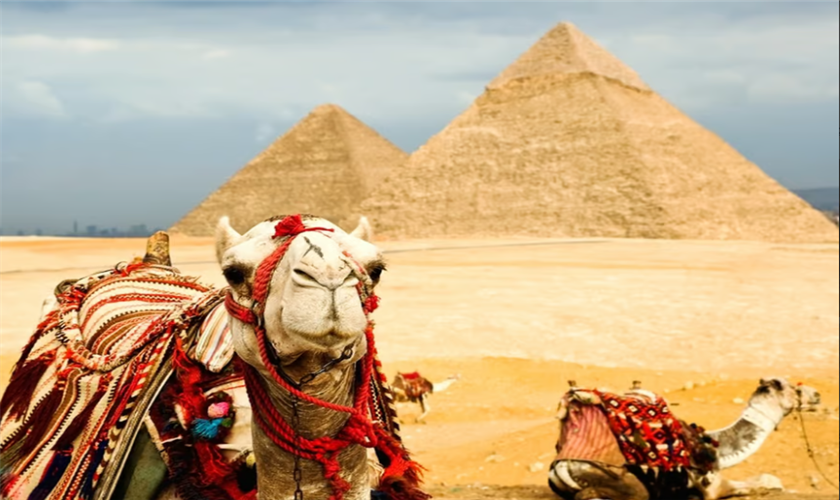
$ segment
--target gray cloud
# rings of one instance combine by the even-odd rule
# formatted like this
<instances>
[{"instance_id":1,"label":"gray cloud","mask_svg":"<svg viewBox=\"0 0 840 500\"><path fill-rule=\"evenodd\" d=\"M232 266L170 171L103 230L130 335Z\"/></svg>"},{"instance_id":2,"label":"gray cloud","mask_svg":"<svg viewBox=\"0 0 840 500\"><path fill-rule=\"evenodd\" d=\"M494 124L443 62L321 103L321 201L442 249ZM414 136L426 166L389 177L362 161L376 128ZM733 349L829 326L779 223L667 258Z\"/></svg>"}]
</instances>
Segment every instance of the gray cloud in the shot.
<instances>
[{"instance_id":1,"label":"gray cloud","mask_svg":"<svg viewBox=\"0 0 840 500\"><path fill-rule=\"evenodd\" d=\"M45 6L30 3L3 3L2 96L3 131L2 226L68 225L56 216L56 193L71 188L88 193L73 208L80 218L107 225L144 221L162 227L174 221L313 107L324 102L338 103L405 149L413 150L461 112L489 81L557 22L569 19L635 69L655 90L739 147L773 175L794 187L837 182L837 113L840 33L837 2L793 3L707 2L703 3L435 2L246 3L77 3ZM187 185L153 207L142 207L143 192L121 194L118 206L102 213L111 192L87 187L131 178L140 169L148 178L182 179ZM56 180L39 192L26 192L43 177ZM795 167L786 158L799 158Z\"/></svg>"}]
</instances>

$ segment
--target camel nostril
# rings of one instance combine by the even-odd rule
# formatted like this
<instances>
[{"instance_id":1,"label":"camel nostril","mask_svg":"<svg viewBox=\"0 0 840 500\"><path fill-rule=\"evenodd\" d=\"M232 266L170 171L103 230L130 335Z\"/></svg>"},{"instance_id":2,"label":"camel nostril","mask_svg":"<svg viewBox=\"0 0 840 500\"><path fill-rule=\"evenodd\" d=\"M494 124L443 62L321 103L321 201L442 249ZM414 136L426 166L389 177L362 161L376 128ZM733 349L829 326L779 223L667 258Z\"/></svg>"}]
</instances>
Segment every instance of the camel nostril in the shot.
<instances>
[{"instance_id":1,"label":"camel nostril","mask_svg":"<svg viewBox=\"0 0 840 500\"><path fill-rule=\"evenodd\" d=\"M300 269L295 269L294 272L296 275L305 280L310 281L314 283L318 283L316 279L309 274L304 271Z\"/></svg>"}]
</instances>

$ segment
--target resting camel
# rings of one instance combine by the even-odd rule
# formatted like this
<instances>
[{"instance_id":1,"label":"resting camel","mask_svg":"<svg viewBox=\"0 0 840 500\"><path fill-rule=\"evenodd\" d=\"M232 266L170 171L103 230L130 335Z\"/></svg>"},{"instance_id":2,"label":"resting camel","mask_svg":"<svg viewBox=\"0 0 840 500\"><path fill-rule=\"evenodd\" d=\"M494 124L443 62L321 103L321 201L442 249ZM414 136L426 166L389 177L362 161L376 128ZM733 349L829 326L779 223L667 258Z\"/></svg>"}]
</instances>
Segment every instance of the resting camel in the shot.
<instances>
[{"instance_id":1,"label":"resting camel","mask_svg":"<svg viewBox=\"0 0 840 500\"><path fill-rule=\"evenodd\" d=\"M365 219L349 234L324 219L308 215L272 218L239 235L223 217L216 231L216 256L229 287L215 291L172 269L165 234L151 238L145 258L57 289L57 302L27 346L0 405L0 447L3 453L2 497L50 500L83 498L184 499L184 491L154 475L160 455L149 456L150 440L142 438L141 419L155 439L163 432L181 432L179 439L195 443L183 448L203 459L189 465L170 453L164 461L170 472L190 466L192 478L215 478L220 484L211 497L253 499L291 498L370 499L372 486L377 489L376 498L419 500L429 497L419 490L419 471L399 441L390 396L377 361L370 313L377 307L374 291L385 268L381 252L369 241L370 227ZM234 475L237 466L256 466L256 488L239 491L243 479ZM207 332L215 334L217 356L203 359L207 346L201 342ZM121 303L129 303L134 315L107 317ZM202 384L221 378L225 391L210 392ZM155 428L150 417L165 412L170 421ZM138 313L163 311L141 324ZM211 498L200 488L187 497ZM155 440L159 449L179 440ZM90 335L109 340L101 347ZM127 351L112 351L123 343ZM140 333L146 345L134 340ZM166 293L154 294L157 285ZM108 294L122 286L119 295Z\"/></svg>"},{"instance_id":2,"label":"resting camel","mask_svg":"<svg viewBox=\"0 0 840 500\"><path fill-rule=\"evenodd\" d=\"M398 373L394 378L391 386L395 396L395 402L402 403L410 402L419 404L422 412L415 420L418 423L424 423L426 418L431 411L431 407L429 403L429 397L433 394L443 392L461 379L459 374L453 375L441 382L435 383L415 372L416 373Z\"/></svg>"},{"instance_id":3,"label":"resting camel","mask_svg":"<svg viewBox=\"0 0 840 500\"><path fill-rule=\"evenodd\" d=\"M785 417L798 408L819 405L819 393L806 386L795 386L781 378L762 379L739 419L728 427L705 433L719 444L714 462L706 473L692 467L688 469L684 484L668 484L670 493L658 496L649 492L651 488L640 479L646 471L628 466L616 440L612 436L607 419L597 405L587 404L577 408L581 413L575 417L583 425L577 429L586 437L576 438L570 435L566 440L562 435L558 443L558 458L552 465L549 475L549 485L554 492L563 498L577 500L627 500L672 499L677 494L686 498L693 492L705 500L710 500L747 495L764 486L761 481L739 482L728 480L721 476L720 471L741 463L756 452ZM558 417L565 423L570 408L563 405ZM580 446L579 439L589 440L586 445ZM633 392L642 390L634 384ZM598 446L591 446L597 440Z\"/></svg>"}]
</instances>

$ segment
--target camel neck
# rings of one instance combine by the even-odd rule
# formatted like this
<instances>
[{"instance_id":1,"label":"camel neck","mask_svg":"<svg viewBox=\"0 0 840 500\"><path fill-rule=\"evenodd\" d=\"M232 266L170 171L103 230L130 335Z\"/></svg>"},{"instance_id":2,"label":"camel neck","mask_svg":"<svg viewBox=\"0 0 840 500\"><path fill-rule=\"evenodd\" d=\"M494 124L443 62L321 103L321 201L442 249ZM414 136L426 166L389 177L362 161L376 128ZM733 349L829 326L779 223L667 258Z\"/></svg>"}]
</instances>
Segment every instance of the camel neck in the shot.
<instances>
[{"instance_id":1,"label":"camel neck","mask_svg":"<svg viewBox=\"0 0 840 500\"><path fill-rule=\"evenodd\" d=\"M712 437L719 441L720 445L718 449L718 464L720 469L725 469L737 465L756 453L784 417L782 410L759 404L750 404L742 413L741 417L734 423L726 428L710 432Z\"/></svg>"},{"instance_id":2,"label":"camel neck","mask_svg":"<svg viewBox=\"0 0 840 500\"><path fill-rule=\"evenodd\" d=\"M295 463L295 457L279 447L263 432L259 425L253 425L252 430L257 468L258 488L261 498L280 499L292 498L296 485L293 479ZM304 393L323 401L344 406L353 406L355 379L355 366L338 367L303 388ZM307 439L316 439L322 437L335 437L347 423L348 414L322 408L313 404L301 401L298 405L299 419L298 434ZM345 500L356 500L370 494L367 478L366 449L357 445L352 445L340 453L339 461L348 481L355 486L345 496ZM302 489L306 498L328 498L332 491L324 477L323 467L317 462L301 459L300 466L302 473ZM271 379L261 376L261 381L275 407L286 422L294 423L292 395Z\"/></svg>"}]
</instances>

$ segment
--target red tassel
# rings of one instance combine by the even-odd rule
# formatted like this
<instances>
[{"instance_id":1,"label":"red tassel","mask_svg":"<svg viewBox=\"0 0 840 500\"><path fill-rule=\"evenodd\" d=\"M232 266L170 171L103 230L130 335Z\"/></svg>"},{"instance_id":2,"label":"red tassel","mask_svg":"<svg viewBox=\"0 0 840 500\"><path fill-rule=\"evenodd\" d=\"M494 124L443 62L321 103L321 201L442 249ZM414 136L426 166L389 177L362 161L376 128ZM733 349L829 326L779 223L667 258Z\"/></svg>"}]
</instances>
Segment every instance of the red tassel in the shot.
<instances>
[{"instance_id":1,"label":"red tassel","mask_svg":"<svg viewBox=\"0 0 840 500\"><path fill-rule=\"evenodd\" d=\"M194 419L203 417L202 411L204 408L205 398L201 389L201 382L202 374L199 366L188 358L184 350L182 341L180 337L176 337L176 343L172 357L173 366L177 374L181 387L181 392L178 401L186 412L185 418L187 422L192 422Z\"/></svg>"},{"instance_id":2,"label":"red tassel","mask_svg":"<svg viewBox=\"0 0 840 500\"><path fill-rule=\"evenodd\" d=\"M228 464L216 445L206 441L196 441L194 445L199 460L201 473L207 485L208 484L217 484L229 476L234 472L233 468Z\"/></svg>"},{"instance_id":3,"label":"red tassel","mask_svg":"<svg viewBox=\"0 0 840 500\"><path fill-rule=\"evenodd\" d=\"M294 236L306 230L300 215L290 215L280 221L276 224L274 238L279 238L287 236Z\"/></svg>"},{"instance_id":4,"label":"red tassel","mask_svg":"<svg viewBox=\"0 0 840 500\"><path fill-rule=\"evenodd\" d=\"M107 393L111 378L111 374L105 374L100 379L96 390L88 403L82 411L76 416L68 427L64 431L52 449L61 450L71 446L73 442L84 429L87 424L90 423L90 417L103 396Z\"/></svg>"},{"instance_id":5,"label":"red tassel","mask_svg":"<svg viewBox=\"0 0 840 500\"><path fill-rule=\"evenodd\" d=\"M11 410L9 417L16 420L22 416L28 408L34 393L40 380L55 358L55 350L43 354L37 358L25 363L14 371L6 390L0 400L0 416L5 415L7 411Z\"/></svg>"},{"instance_id":6,"label":"red tassel","mask_svg":"<svg viewBox=\"0 0 840 500\"><path fill-rule=\"evenodd\" d=\"M400 477L387 477L382 480L376 491L384 494L391 500L427 500L433 497L414 486L413 482Z\"/></svg>"},{"instance_id":7,"label":"red tassel","mask_svg":"<svg viewBox=\"0 0 840 500\"><path fill-rule=\"evenodd\" d=\"M42 322L36 326L36 329L23 349L21 355L15 365L14 370L15 372L24 364L37 343L48 331L50 331L56 327L58 322L59 310L55 309L47 313L47 314Z\"/></svg>"}]
</instances>

